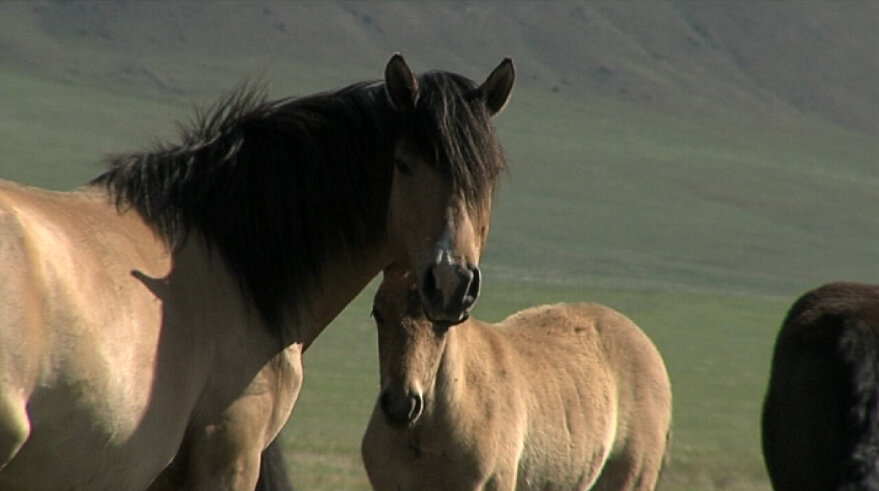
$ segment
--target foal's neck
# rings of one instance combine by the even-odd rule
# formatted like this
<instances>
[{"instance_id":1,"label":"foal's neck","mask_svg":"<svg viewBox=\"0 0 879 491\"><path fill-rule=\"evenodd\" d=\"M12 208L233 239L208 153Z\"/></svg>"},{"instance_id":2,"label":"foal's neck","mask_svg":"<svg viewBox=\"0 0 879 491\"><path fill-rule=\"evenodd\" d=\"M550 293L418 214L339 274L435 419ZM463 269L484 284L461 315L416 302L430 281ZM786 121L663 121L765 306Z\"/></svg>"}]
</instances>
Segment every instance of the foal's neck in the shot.
<instances>
[{"instance_id":1,"label":"foal's neck","mask_svg":"<svg viewBox=\"0 0 879 491\"><path fill-rule=\"evenodd\" d=\"M437 370L435 385L435 400L437 404L444 406L444 410L454 410L460 397L465 397L469 390L467 371L469 363L469 354L466 348L466 339L471 333L462 332L462 329L471 329L471 320L452 327L446 335L447 337Z\"/></svg>"}]
</instances>

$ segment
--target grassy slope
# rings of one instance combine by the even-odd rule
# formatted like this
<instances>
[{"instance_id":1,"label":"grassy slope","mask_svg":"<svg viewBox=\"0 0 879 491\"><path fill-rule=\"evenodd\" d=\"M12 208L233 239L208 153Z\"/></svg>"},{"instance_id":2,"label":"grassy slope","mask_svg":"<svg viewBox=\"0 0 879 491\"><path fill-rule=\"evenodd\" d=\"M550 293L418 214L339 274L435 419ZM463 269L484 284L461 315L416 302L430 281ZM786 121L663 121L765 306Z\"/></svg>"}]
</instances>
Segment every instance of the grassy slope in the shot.
<instances>
[{"instance_id":1,"label":"grassy slope","mask_svg":"<svg viewBox=\"0 0 879 491\"><path fill-rule=\"evenodd\" d=\"M759 126L734 114L726 120L705 120L685 113L659 114L628 103L566 101L525 95L498 121L507 152L515 157L510 186L501 190L487 266L497 265L499 273L578 282L608 281L629 284L674 284L705 289L791 294L815 283L836 278L875 280L876 271L862 266L877 263L877 214L875 165L879 154L879 141L807 117L784 125L768 120Z\"/></svg>"},{"instance_id":2,"label":"grassy slope","mask_svg":"<svg viewBox=\"0 0 879 491\"><path fill-rule=\"evenodd\" d=\"M774 333L792 297L816 284L838 278L876 281L879 245L876 163L879 159L876 88L863 82L877 77L875 24L879 21L874 4L830 4L650 3L530 4L430 4L316 3L239 5L99 3L52 4L9 2L0 5L0 176L55 188L71 187L96 174L100 155L140 148L175 131L169 121L188 117L191 100L203 103L242 79L262 72L275 96L307 93L378 75L388 53L402 48L416 70L441 65L480 78L503 54L515 57L520 76L513 102L497 122L512 170L498 197L491 240L483 262L489 282L477 315L495 320L522 306L549 301L590 299L614 306L642 324L664 353L675 387L675 445L668 489L755 489L766 485L758 448L758 413ZM368 291L327 330L307 356L306 388L287 433L295 482L303 489L346 489L366 486L356 450L376 386L375 339L368 318Z\"/></svg>"}]
</instances>

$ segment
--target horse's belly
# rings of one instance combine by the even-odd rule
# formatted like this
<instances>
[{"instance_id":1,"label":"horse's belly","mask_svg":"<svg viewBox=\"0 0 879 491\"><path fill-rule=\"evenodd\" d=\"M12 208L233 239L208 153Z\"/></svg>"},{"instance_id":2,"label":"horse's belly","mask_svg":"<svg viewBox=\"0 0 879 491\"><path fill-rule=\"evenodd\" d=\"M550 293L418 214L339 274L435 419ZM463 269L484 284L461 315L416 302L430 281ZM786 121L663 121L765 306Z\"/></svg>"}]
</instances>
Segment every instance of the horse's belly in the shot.
<instances>
[{"instance_id":1,"label":"horse's belly","mask_svg":"<svg viewBox=\"0 0 879 491\"><path fill-rule=\"evenodd\" d=\"M131 490L144 490L170 461L175 449L160 441L152 440L153 447L146 451L138 445L129 446L99 446L94 443L108 435L74 433L71 438L82 438L78 444L69 439L67 444L61 444L55 439L49 441L40 434L33 435L17 455L0 474L0 490L58 490L63 489L102 490L106 489ZM169 435L168 441L177 441Z\"/></svg>"},{"instance_id":2,"label":"horse's belly","mask_svg":"<svg viewBox=\"0 0 879 491\"><path fill-rule=\"evenodd\" d=\"M142 490L147 488L152 481L170 461L170 457L162 460L145 458L142 452L130 452L111 449L76 448L56 448L50 452L45 452L41 449L31 452L27 447L0 472L0 489L5 491L74 490Z\"/></svg>"},{"instance_id":3,"label":"horse's belly","mask_svg":"<svg viewBox=\"0 0 879 491\"><path fill-rule=\"evenodd\" d=\"M105 322L87 322L83 316L67 323L64 329L51 330L39 359L39 370L28 379L29 385L3 388L4 396L11 399L17 393L22 393L27 400L14 401L26 416L29 432L24 443L0 473L0 489L121 489L143 490L168 464L180 446L197 392L193 372L180 365L166 366L165 358L181 359L178 346L167 347L161 340L170 336L159 327L158 308L140 310L139 321L125 324L111 320L127 318L123 315L114 315ZM53 326L64 325L56 321Z\"/></svg>"},{"instance_id":4,"label":"horse's belly","mask_svg":"<svg viewBox=\"0 0 879 491\"><path fill-rule=\"evenodd\" d=\"M83 392L95 388L85 385L37 390L28 402L27 410L31 428L29 436L19 451L0 473L0 489L123 489L142 490L166 467L176 452L185 431L185 411L179 411L180 417L167 413L160 415L151 414L150 404L140 404L139 397L129 399L97 391L87 394ZM149 401L149 384L144 387L144 400Z\"/></svg>"}]
</instances>

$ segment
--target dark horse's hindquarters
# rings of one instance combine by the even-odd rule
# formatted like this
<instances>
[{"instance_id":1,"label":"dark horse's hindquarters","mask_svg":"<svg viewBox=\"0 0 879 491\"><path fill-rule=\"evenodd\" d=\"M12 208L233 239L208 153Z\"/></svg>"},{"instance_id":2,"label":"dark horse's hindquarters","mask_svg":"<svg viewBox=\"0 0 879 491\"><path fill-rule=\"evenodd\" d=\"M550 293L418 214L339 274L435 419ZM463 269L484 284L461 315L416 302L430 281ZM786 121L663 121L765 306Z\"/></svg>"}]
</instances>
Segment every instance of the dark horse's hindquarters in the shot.
<instances>
[{"instance_id":1,"label":"dark horse's hindquarters","mask_svg":"<svg viewBox=\"0 0 879 491\"><path fill-rule=\"evenodd\" d=\"M763 414L762 429L764 459L775 490L879 490L879 424L877 410L877 379L879 375L879 286L835 282L804 294L790 309L777 338Z\"/></svg>"}]
</instances>

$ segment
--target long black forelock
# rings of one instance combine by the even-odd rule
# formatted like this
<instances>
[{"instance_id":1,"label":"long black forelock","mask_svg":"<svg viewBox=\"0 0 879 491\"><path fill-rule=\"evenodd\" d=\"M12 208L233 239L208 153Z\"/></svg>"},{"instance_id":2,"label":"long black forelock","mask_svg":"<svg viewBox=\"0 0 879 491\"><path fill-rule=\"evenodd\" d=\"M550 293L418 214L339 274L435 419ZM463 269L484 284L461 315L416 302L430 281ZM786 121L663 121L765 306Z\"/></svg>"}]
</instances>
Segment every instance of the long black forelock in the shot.
<instances>
[{"instance_id":1,"label":"long black forelock","mask_svg":"<svg viewBox=\"0 0 879 491\"><path fill-rule=\"evenodd\" d=\"M413 137L417 146L429 152L427 160L435 165L440 173L451 180L454 192L464 197L471 204L479 204L489 197L499 176L506 170L506 161L485 103L485 96L474 82L457 74L439 71L430 71L419 76L419 93L412 120L413 126Z\"/></svg>"}]
</instances>

